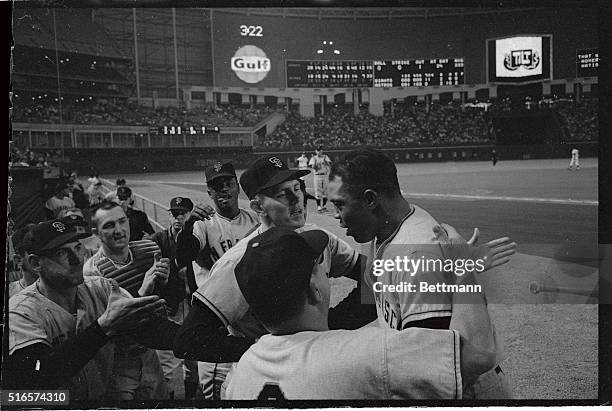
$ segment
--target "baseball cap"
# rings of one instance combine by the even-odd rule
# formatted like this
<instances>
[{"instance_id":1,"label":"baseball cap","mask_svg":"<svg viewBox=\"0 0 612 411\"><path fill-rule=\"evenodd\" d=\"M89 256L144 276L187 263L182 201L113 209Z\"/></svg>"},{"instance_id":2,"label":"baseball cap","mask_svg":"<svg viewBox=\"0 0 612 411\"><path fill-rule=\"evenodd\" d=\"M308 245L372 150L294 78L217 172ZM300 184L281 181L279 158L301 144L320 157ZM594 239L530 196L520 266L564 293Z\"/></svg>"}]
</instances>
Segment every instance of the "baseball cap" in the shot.
<instances>
[{"instance_id":1,"label":"baseball cap","mask_svg":"<svg viewBox=\"0 0 612 411\"><path fill-rule=\"evenodd\" d=\"M245 299L254 310L282 309L284 304L297 297L298 293L305 289L310 279L315 262L327 245L329 240L328 235L320 230L309 230L298 234L294 231L283 227L272 227L249 241L245 253L235 269L235 276L239 287Z\"/></svg>"},{"instance_id":2,"label":"baseball cap","mask_svg":"<svg viewBox=\"0 0 612 411\"><path fill-rule=\"evenodd\" d=\"M77 232L82 233L87 233L89 237L91 233L89 224L85 221L83 217L77 214L69 214L59 220L62 222L72 226Z\"/></svg>"},{"instance_id":3,"label":"baseball cap","mask_svg":"<svg viewBox=\"0 0 612 411\"><path fill-rule=\"evenodd\" d=\"M117 198L122 201L130 198L132 194L132 190L128 187L126 186L122 186L117 188Z\"/></svg>"},{"instance_id":4,"label":"baseball cap","mask_svg":"<svg viewBox=\"0 0 612 411\"><path fill-rule=\"evenodd\" d=\"M205 174L206 182L209 183L215 179L221 177L232 177L236 178L236 175L234 167L231 163L222 163L218 162L211 166L208 166L205 170Z\"/></svg>"},{"instance_id":5,"label":"baseball cap","mask_svg":"<svg viewBox=\"0 0 612 411\"><path fill-rule=\"evenodd\" d=\"M26 235L23 242L23 248L29 253L37 253L45 251L57 249L62 245L83 238L89 237L89 234L85 232L80 232L75 229L74 225L66 223L60 220L52 220L40 223L33 227Z\"/></svg>"},{"instance_id":6,"label":"baseball cap","mask_svg":"<svg viewBox=\"0 0 612 411\"><path fill-rule=\"evenodd\" d=\"M258 159L251 163L247 169L240 177L240 185L247 196L250 200L258 193L266 189L292 179L297 179L310 173L310 170L289 169L287 165L276 156L266 156Z\"/></svg>"},{"instance_id":7,"label":"baseball cap","mask_svg":"<svg viewBox=\"0 0 612 411\"><path fill-rule=\"evenodd\" d=\"M194 206L192 202L189 198L183 197L176 197L171 199L169 211L177 210L178 211L183 211L187 212L192 211Z\"/></svg>"}]
</instances>

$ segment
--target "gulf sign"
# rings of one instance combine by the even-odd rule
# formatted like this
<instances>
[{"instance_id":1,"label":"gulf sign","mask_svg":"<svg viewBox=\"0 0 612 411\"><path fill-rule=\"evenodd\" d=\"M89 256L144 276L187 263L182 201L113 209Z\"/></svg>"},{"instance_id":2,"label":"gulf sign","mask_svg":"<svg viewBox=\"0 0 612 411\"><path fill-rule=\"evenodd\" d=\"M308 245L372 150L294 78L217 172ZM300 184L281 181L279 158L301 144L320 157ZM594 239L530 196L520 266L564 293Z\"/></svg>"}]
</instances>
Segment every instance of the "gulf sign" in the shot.
<instances>
[{"instance_id":1,"label":"gulf sign","mask_svg":"<svg viewBox=\"0 0 612 411\"><path fill-rule=\"evenodd\" d=\"M265 53L257 47L252 45L246 45L239 48L231 59L231 68L235 73L239 79L247 83L253 84L262 81L267 75L271 68L271 64Z\"/></svg>"}]
</instances>

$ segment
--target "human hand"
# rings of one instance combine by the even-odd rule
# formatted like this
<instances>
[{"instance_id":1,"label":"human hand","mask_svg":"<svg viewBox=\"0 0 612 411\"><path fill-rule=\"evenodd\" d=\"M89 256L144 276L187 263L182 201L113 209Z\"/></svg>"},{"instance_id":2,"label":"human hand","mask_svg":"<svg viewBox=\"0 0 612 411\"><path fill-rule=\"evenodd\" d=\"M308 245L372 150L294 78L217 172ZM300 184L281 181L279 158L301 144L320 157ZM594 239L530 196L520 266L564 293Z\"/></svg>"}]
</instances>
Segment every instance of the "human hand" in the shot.
<instances>
[{"instance_id":1,"label":"human hand","mask_svg":"<svg viewBox=\"0 0 612 411\"><path fill-rule=\"evenodd\" d=\"M107 336L111 336L133 332L134 329L166 316L165 300L161 299L157 296L149 296L137 298L132 298L121 293L120 288L117 282L112 281L112 289L108 299L106 310L97 320L100 327Z\"/></svg>"},{"instance_id":2,"label":"human hand","mask_svg":"<svg viewBox=\"0 0 612 411\"><path fill-rule=\"evenodd\" d=\"M475 228L472 237L467 241L450 225L442 223L440 226L435 226L433 229L436 239L442 247L445 257L452 259L464 259L481 260L484 267L483 271L508 263L512 255L516 253L517 244L511 241L509 237L504 237L493 240L481 245L477 245L480 234L478 228Z\"/></svg>"}]
</instances>

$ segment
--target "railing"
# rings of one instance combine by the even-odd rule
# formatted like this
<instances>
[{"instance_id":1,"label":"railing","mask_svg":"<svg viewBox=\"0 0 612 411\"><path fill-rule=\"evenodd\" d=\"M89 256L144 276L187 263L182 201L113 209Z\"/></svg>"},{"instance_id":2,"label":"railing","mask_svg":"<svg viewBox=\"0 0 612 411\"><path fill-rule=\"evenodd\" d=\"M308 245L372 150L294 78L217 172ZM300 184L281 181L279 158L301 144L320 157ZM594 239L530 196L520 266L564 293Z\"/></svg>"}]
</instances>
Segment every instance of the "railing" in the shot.
<instances>
[{"instance_id":1,"label":"railing","mask_svg":"<svg viewBox=\"0 0 612 411\"><path fill-rule=\"evenodd\" d=\"M163 220L167 222L167 207L153 200L133 192L132 191L132 196L134 199L134 206L147 214L149 220L156 231L162 231L166 229L165 225L161 224L159 221L159 217L163 216ZM115 189L117 187L112 182L106 179L100 179L106 192L108 192Z\"/></svg>"}]
</instances>

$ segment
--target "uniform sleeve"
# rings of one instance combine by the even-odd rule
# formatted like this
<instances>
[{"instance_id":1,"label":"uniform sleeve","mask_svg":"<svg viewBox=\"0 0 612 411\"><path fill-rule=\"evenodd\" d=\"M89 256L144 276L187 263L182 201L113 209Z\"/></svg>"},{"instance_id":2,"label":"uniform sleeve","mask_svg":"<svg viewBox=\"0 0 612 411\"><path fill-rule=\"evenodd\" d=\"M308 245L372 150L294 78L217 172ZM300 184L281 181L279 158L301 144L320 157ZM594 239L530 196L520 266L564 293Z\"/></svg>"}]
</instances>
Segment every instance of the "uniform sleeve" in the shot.
<instances>
[{"instance_id":1,"label":"uniform sleeve","mask_svg":"<svg viewBox=\"0 0 612 411\"><path fill-rule=\"evenodd\" d=\"M341 239L332 233L326 230L323 230L329 235L329 240L328 247L331 254L331 268L330 277L338 277L348 274L357 262L359 255L359 253L345 241Z\"/></svg>"},{"instance_id":2,"label":"uniform sleeve","mask_svg":"<svg viewBox=\"0 0 612 411\"><path fill-rule=\"evenodd\" d=\"M26 310L17 309L12 309L9 313L9 355L18 350L32 345L41 343L51 347L51 342L46 331L41 323L42 321L36 317L36 313Z\"/></svg>"},{"instance_id":3,"label":"uniform sleeve","mask_svg":"<svg viewBox=\"0 0 612 411\"><path fill-rule=\"evenodd\" d=\"M83 275L86 276L102 276L102 274L95 264L96 259L94 255L85 262L83 266Z\"/></svg>"},{"instance_id":4,"label":"uniform sleeve","mask_svg":"<svg viewBox=\"0 0 612 411\"><path fill-rule=\"evenodd\" d=\"M236 280L234 271L236 263L231 259L223 257L213 265L209 279L193 294L193 298L199 300L211 309L220 319L227 326L241 319L247 313L249 306L240 290Z\"/></svg>"},{"instance_id":5,"label":"uniform sleeve","mask_svg":"<svg viewBox=\"0 0 612 411\"><path fill-rule=\"evenodd\" d=\"M193 226L193 230L192 233L194 237L198 240L200 246L200 250L202 250L207 244L206 225L204 221L196 221Z\"/></svg>"},{"instance_id":6,"label":"uniform sleeve","mask_svg":"<svg viewBox=\"0 0 612 411\"><path fill-rule=\"evenodd\" d=\"M413 328L401 331L385 330L385 344L388 393L391 399L462 399L462 378L460 370L460 334L452 330L434 330Z\"/></svg>"}]
</instances>

